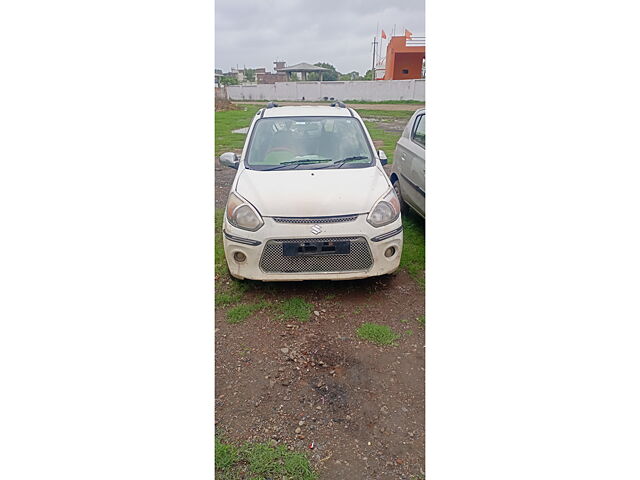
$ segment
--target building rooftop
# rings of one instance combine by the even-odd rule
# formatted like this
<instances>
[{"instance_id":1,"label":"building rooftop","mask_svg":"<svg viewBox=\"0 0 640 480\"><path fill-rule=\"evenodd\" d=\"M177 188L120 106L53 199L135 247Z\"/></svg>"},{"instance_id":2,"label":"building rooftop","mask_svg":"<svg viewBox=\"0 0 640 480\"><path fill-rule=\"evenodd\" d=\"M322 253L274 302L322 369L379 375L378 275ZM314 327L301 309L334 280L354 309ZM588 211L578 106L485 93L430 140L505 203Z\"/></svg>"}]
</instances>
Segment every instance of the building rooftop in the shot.
<instances>
[{"instance_id":1,"label":"building rooftop","mask_svg":"<svg viewBox=\"0 0 640 480\"><path fill-rule=\"evenodd\" d=\"M331 71L326 68L313 65L305 62L302 62L295 65L287 67L277 69L277 71L282 72L312 72Z\"/></svg>"}]
</instances>

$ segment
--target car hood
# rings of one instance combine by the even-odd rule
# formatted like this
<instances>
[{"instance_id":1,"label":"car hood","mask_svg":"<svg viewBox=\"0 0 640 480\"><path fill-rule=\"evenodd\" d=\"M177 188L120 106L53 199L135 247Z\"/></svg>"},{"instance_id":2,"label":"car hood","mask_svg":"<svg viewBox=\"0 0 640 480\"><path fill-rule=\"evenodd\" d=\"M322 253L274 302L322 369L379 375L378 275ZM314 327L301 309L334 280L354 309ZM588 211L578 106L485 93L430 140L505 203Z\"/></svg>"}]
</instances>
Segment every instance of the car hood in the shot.
<instances>
[{"instance_id":1,"label":"car hood","mask_svg":"<svg viewBox=\"0 0 640 480\"><path fill-rule=\"evenodd\" d=\"M240 195L254 205L263 216L320 216L343 215L369 212L375 202L390 188L385 176L376 166L367 168L270 171L242 170L235 189Z\"/></svg>"}]
</instances>

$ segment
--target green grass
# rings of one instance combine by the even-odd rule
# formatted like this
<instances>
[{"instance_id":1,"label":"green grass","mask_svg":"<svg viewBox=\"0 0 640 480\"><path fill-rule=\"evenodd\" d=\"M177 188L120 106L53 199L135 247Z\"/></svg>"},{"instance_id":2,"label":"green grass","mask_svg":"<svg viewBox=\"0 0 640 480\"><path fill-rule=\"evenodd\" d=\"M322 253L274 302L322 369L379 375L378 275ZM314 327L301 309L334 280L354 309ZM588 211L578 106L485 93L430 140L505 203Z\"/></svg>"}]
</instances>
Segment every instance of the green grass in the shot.
<instances>
[{"instance_id":1,"label":"green grass","mask_svg":"<svg viewBox=\"0 0 640 480\"><path fill-rule=\"evenodd\" d=\"M247 319L251 315L267 307L268 303L263 300L255 303L247 304L241 304L231 308L226 313L227 317L227 321L232 324L240 323Z\"/></svg>"},{"instance_id":2,"label":"green grass","mask_svg":"<svg viewBox=\"0 0 640 480\"><path fill-rule=\"evenodd\" d=\"M406 334L404 335L411 336L413 335L413 331L409 329L404 332Z\"/></svg>"},{"instance_id":3,"label":"green grass","mask_svg":"<svg viewBox=\"0 0 640 480\"><path fill-rule=\"evenodd\" d=\"M400 263L400 267L405 269L421 286L425 287L425 240L424 221L412 211L402 217L404 229L403 234L403 249Z\"/></svg>"},{"instance_id":4,"label":"green grass","mask_svg":"<svg viewBox=\"0 0 640 480\"><path fill-rule=\"evenodd\" d=\"M239 447L224 443L216 437L215 448L215 460L216 476L225 479L241 479L248 478L252 480L264 480L268 478L276 479L287 478L293 480L315 480L319 477L313 470L307 457L301 453L290 451L283 445L274 446L264 443L246 443Z\"/></svg>"},{"instance_id":5,"label":"green grass","mask_svg":"<svg viewBox=\"0 0 640 480\"><path fill-rule=\"evenodd\" d=\"M297 297L292 297L282 302L279 306L280 314L280 318L284 320L296 320L304 323L310 319L313 309L313 305L307 302L303 298Z\"/></svg>"},{"instance_id":6,"label":"green grass","mask_svg":"<svg viewBox=\"0 0 640 480\"><path fill-rule=\"evenodd\" d=\"M214 248L215 276L222 276L228 273L228 269L225 258L222 234L222 226L225 209L215 209L215 229Z\"/></svg>"},{"instance_id":7,"label":"green grass","mask_svg":"<svg viewBox=\"0 0 640 480\"><path fill-rule=\"evenodd\" d=\"M224 470L228 469L236 463L239 459L239 453L237 447L230 444L223 443L220 439L216 437L215 440L215 463L216 469Z\"/></svg>"},{"instance_id":8,"label":"green grass","mask_svg":"<svg viewBox=\"0 0 640 480\"><path fill-rule=\"evenodd\" d=\"M357 329L357 333L360 338L373 342L380 345L392 345L401 336L395 333L390 327L384 325L380 325L372 323L365 323Z\"/></svg>"},{"instance_id":9,"label":"green grass","mask_svg":"<svg viewBox=\"0 0 640 480\"><path fill-rule=\"evenodd\" d=\"M243 105L240 110L234 110L215 112L215 154L218 156L225 152L233 150L241 150L246 140L246 134L232 133L232 131L240 128L249 127L254 116L260 107L252 105Z\"/></svg>"},{"instance_id":10,"label":"green grass","mask_svg":"<svg viewBox=\"0 0 640 480\"><path fill-rule=\"evenodd\" d=\"M425 326L425 314L421 315L416 319L419 324L423 327Z\"/></svg>"},{"instance_id":11,"label":"green grass","mask_svg":"<svg viewBox=\"0 0 640 480\"><path fill-rule=\"evenodd\" d=\"M216 306L227 306L235 304L239 302L242 298L242 293L237 291L232 291L228 292L224 292L216 293L216 299L215 297Z\"/></svg>"},{"instance_id":12,"label":"green grass","mask_svg":"<svg viewBox=\"0 0 640 480\"><path fill-rule=\"evenodd\" d=\"M374 141L381 141L384 143L376 148L379 150L383 150L388 158L388 163L392 164L394 160L394 154L396 145L402 133L388 132L378 127L376 122L364 121L365 124L371 136Z\"/></svg>"},{"instance_id":13,"label":"green grass","mask_svg":"<svg viewBox=\"0 0 640 480\"><path fill-rule=\"evenodd\" d=\"M243 299L245 293L251 288L248 282L231 278L229 280L229 286L216 286L216 306L226 306L233 305L239 302Z\"/></svg>"},{"instance_id":14,"label":"green grass","mask_svg":"<svg viewBox=\"0 0 640 480\"><path fill-rule=\"evenodd\" d=\"M364 118L375 118L375 121L365 120L364 122L371 136L374 141L381 141L384 143L377 148L385 151L390 165L394 160L394 154L396 145L401 136L401 132L396 132L384 130L379 124L379 121L397 121L405 125L414 113L411 111L390 111L357 109L358 113Z\"/></svg>"},{"instance_id":15,"label":"green grass","mask_svg":"<svg viewBox=\"0 0 640 480\"><path fill-rule=\"evenodd\" d=\"M363 109L355 108L361 117L374 118L382 120L390 121L396 119L400 120L404 120L405 125L414 113L414 111L406 110L379 110Z\"/></svg>"}]
</instances>

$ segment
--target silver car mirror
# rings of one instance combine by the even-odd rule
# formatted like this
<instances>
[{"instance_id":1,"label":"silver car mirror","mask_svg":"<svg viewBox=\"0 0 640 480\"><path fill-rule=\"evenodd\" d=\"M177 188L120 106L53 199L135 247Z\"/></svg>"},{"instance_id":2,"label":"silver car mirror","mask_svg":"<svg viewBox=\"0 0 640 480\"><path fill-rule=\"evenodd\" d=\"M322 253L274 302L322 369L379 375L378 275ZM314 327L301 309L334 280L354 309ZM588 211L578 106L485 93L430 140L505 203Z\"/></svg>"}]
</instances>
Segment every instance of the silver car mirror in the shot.
<instances>
[{"instance_id":1,"label":"silver car mirror","mask_svg":"<svg viewBox=\"0 0 640 480\"><path fill-rule=\"evenodd\" d=\"M388 162L387 156L383 150L378 150L378 156L382 165L386 165Z\"/></svg>"},{"instance_id":2,"label":"silver car mirror","mask_svg":"<svg viewBox=\"0 0 640 480\"><path fill-rule=\"evenodd\" d=\"M239 161L238 155L232 152L227 152L220 155L220 164L231 168L238 169Z\"/></svg>"}]
</instances>

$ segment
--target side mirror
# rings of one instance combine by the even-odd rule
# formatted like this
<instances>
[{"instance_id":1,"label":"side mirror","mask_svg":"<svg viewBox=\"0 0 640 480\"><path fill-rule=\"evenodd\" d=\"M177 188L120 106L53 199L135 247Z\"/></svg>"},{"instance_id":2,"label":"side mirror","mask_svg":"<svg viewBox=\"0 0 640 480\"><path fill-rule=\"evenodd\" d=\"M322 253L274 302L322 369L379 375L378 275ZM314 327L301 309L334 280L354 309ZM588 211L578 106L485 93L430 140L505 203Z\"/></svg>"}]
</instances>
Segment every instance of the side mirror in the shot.
<instances>
[{"instance_id":1,"label":"side mirror","mask_svg":"<svg viewBox=\"0 0 640 480\"><path fill-rule=\"evenodd\" d=\"M387 156L383 150L378 150L378 156L382 165L386 165L388 162Z\"/></svg>"},{"instance_id":2,"label":"side mirror","mask_svg":"<svg viewBox=\"0 0 640 480\"><path fill-rule=\"evenodd\" d=\"M239 161L238 155L232 152L227 152L220 155L220 164L231 168L238 169Z\"/></svg>"}]
</instances>

